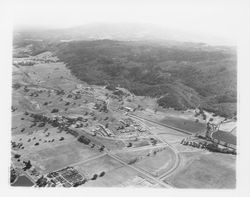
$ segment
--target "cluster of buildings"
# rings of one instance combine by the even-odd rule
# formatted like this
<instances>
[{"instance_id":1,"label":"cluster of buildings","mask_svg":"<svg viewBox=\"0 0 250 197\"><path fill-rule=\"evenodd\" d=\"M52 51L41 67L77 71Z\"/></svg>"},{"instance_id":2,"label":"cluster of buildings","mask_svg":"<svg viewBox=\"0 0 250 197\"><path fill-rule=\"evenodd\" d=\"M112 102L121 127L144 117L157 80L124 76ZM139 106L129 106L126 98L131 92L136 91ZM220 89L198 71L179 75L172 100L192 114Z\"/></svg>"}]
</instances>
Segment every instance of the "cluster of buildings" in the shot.
<instances>
[{"instance_id":1,"label":"cluster of buildings","mask_svg":"<svg viewBox=\"0 0 250 197\"><path fill-rule=\"evenodd\" d=\"M207 144L209 144L205 141L192 141L187 138L186 138L182 140L181 143L182 145L191 146L197 148L205 149Z\"/></svg>"},{"instance_id":2,"label":"cluster of buildings","mask_svg":"<svg viewBox=\"0 0 250 197\"><path fill-rule=\"evenodd\" d=\"M86 177L79 173L78 170L73 167L67 167L60 170L53 172L49 173L46 177L44 177L46 180L46 186L51 187L59 187L57 186L67 187L78 186L85 183L86 181Z\"/></svg>"},{"instance_id":3,"label":"cluster of buildings","mask_svg":"<svg viewBox=\"0 0 250 197\"><path fill-rule=\"evenodd\" d=\"M228 139L226 139L222 141L215 139L217 138L209 137L211 136L207 134L210 132L206 132L206 135L199 135L199 134L194 137L188 137L182 140L181 143L182 145L191 146L195 148L205 149L212 152L216 152L230 154L236 155L236 147L235 147L231 144L223 142L227 140Z\"/></svg>"},{"instance_id":4,"label":"cluster of buildings","mask_svg":"<svg viewBox=\"0 0 250 197\"><path fill-rule=\"evenodd\" d=\"M73 90L72 93L77 94L82 94L93 95L93 93L94 89L91 87L85 87L81 84L77 84L76 88L78 89Z\"/></svg>"},{"instance_id":5,"label":"cluster of buildings","mask_svg":"<svg viewBox=\"0 0 250 197\"><path fill-rule=\"evenodd\" d=\"M92 135L97 135L105 137L113 137L114 135L111 131L110 129L106 128L101 124L100 124L95 127L97 128L92 129Z\"/></svg>"},{"instance_id":6,"label":"cluster of buildings","mask_svg":"<svg viewBox=\"0 0 250 197\"><path fill-rule=\"evenodd\" d=\"M214 143L231 149L236 150L236 142L237 142L235 133L236 131L236 122L231 120L227 121L221 122L218 124L214 124L210 122L207 123L207 129L205 135L206 138L210 140Z\"/></svg>"},{"instance_id":7,"label":"cluster of buildings","mask_svg":"<svg viewBox=\"0 0 250 197\"><path fill-rule=\"evenodd\" d=\"M126 118L121 120L120 119L120 124L117 129L120 133L125 134L132 133L137 135L142 133L146 133L147 131L147 130L141 127L141 125L134 121L134 120L130 118Z\"/></svg>"},{"instance_id":8,"label":"cluster of buildings","mask_svg":"<svg viewBox=\"0 0 250 197\"><path fill-rule=\"evenodd\" d=\"M97 101L99 102L96 102L93 108L93 109L98 110L100 111L98 112L103 112L107 113L108 112L107 103L105 101L99 100Z\"/></svg>"}]
</instances>

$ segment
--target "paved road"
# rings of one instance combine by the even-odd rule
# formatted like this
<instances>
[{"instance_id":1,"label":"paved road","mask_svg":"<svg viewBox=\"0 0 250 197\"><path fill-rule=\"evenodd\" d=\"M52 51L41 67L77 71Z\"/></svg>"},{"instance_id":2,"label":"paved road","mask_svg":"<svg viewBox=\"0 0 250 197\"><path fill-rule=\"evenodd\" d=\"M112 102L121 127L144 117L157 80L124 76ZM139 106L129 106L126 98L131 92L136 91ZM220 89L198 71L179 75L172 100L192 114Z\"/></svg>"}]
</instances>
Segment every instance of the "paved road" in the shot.
<instances>
[{"instance_id":1,"label":"paved road","mask_svg":"<svg viewBox=\"0 0 250 197\"><path fill-rule=\"evenodd\" d=\"M168 188L172 188L173 187L168 184L159 179L156 178L142 170L134 166L130 165L129 165L125 162L123 161L118 157L114 155L110 154L108 154L110 157L118 161L124 165L130 168L131 168L136 171L142 174L152 180L164 187Z\"/></svg>"},{"instance_id":2,"label":"paved road","mask_svg":"<svg viewBox=\"0 0 250 197\"><path fill-rule=\"evenodd\" d=\"M121 150L113 150L108 153L110 153L114 154L128 152L138 151L151 149L162 148L167 147L169 146L165 143L159 143L161 144L154 145L150 145L146 146L138 147L125 148Z\"/></svg>"},{"instance_id":3,"label":"paved road","mask_svg":"<svg viewBox=\"0 0 250 197\"><path fill-rule=\"evenodd\" d=\"M122 149L124 150L110 151L108 155L110 156L112 152L112 154L114 154L128 152L143 150L165 147L169 147L169 145L165 143L160 144L155 146L149 146L134 148L129 148L126 150ZM156 179L160 180L164 180L167 176L174 172L179 166L181 161L180 158L180 157L177 151L171 146L170 148L174 151L175 155L175 162L172 168L170 169L169 170L158 177ZM118 158L117 155L116 157Z\"/></svg>"},{"instance_id":4,"label":"paved road","mask_svg":"<svg viewBox=\"0 0 250 197\"><path fill-rule=\"evenodd\" d=\"M106 155L107 155L107 153L103 153L103 154L93 157L87 159L83 161L78 162L73 164L70 164L70 166L77 166L90 161L97 159Z\"/></svg>"},{"instance_id":5,"label":"paved road","mask_svg":"<svg viewBox=\"0 0 250 197\"><path fill-rule=\"evenodd\" d=\"M179 166L181 162L180 155L178 154L175 155L177 156L175 164L171 169L159 176L159 179L163 180L168 176L174 172Z\"/></svg>"},{"instance_id":6,"label":"paved road","mask_svg":"<svg viewBox=\"0 0 250 197\"><path fill-rule=\"evenodd\" d=\"M168 146L168 147L172 149L175 154L175 163L171 169L170 169L166 172L159 176L160 180L163 180L164 179L175 171L179 166L181 161L179 153L179 151L164 139L163 139L159 136L156 134L153 135L164 144ZM146 121L151 122L155 124L169 128L171 127L169 127L164 124L159 123L146 119L139 117L135 115L130 115L130 114L127 116L131 116L129 117L134 118L140 121ZM149 131L152 133L153 133L153 131Z\"/></svg>"},{"instance_id":7,"label":"paved road","mask_svg":"<svg viewBox=\"0 0 250 197\"><path fill-rule=\"evenodd\" d=\"M109 154L108 155L124 164L125 165L131 168L135 169L146 176L152 179L163 186L167 185L168 188L173 186L162 181L165 179L165 178L176 170L180 164L181 160L180 159L179 152L170 144L164 139L163 139L156 134L152 131L150 131L154 136L157 140L158 139L161 143L154 146L150 146L134 148L127 148L125 151L124 149L122 150L109 152ZM152 176L148 173L128 164L120 159L118 156L112 155L112 154L121 152L127 152L132 151L143 150L152 148L156 148L159 147L168 147L172 149L175 154L175 163L172 168L158 177L157 178ZM150 120L139 118L132 116L129 117L134 118L140 121L140 122L144 121L148 121L151 122ZM158 123L153 122L156 124ZM163 126L162 124L161 126Z\"/></svg>"}]
</instances>

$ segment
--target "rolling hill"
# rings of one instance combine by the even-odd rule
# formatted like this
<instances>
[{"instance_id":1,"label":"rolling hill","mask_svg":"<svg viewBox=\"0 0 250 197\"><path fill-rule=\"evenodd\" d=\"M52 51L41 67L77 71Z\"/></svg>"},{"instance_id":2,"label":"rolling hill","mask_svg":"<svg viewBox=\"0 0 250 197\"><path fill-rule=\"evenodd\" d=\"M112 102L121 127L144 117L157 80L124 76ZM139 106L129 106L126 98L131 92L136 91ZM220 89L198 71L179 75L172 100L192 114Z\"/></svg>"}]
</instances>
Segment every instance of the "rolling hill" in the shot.
<instances>
[{"instance_id":1,"label":"rolling hill","mask_svg":"<svg viewBox=\"0 0 250 197\"><path fill-rule=\"evenodd\" d=\"M34 34L32 39L27 39L31 33L26 32L14 38L14 45L17 47L28 47L27 53L22 55L36 55L45 51L51 51L56 54L59 59L64 62L74 75L81 80L90 84L103 85L111 85L124 87L136 95L154 97L158 99L158 104L163 107L171 107L180 110L191 108L200 107L226 117L232 116L236 114L237 93L236 89L237 85L236 51L233 47L219 46L211 46L201 43L183 42L160 40L146 40L142 41L141 39L130 41L122 39L120 40L101 39L89 40L74 40L63 42L59 39L69 38L65 32L55 36L55 32L50 32L46 33ZM83 33L78 34L83 36Z\"/></svg>"}]
</instances>

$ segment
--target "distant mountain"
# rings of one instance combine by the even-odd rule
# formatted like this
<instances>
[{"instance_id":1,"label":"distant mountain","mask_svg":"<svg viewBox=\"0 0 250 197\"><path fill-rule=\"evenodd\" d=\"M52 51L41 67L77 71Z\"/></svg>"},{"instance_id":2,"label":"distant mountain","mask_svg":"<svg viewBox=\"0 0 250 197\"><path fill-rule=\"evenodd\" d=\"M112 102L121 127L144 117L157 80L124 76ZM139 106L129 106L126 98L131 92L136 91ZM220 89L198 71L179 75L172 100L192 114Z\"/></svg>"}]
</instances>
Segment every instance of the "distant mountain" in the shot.
<instances>
[{"instance_id":1,"label":"distant mountain","mask_svg":"<svg viewBox=\"0 0 250 197\"><path fill-rule=\"evenodd\" d=\"M227 45L231 43L227 40L216 36L195 34L196 33L185 32L178 30L170 29L160 26L150 24L132 23L95 23L76 27L63 29L49 29L51 30L42 29L20 28L15 30L15 37L21 36L22 39L49 40L58 41L87 40L99 40L106 39L124 41L157 41L155 40L164 41L192 42L208 43L215 45Z\"/></svg>"}]
</instances>

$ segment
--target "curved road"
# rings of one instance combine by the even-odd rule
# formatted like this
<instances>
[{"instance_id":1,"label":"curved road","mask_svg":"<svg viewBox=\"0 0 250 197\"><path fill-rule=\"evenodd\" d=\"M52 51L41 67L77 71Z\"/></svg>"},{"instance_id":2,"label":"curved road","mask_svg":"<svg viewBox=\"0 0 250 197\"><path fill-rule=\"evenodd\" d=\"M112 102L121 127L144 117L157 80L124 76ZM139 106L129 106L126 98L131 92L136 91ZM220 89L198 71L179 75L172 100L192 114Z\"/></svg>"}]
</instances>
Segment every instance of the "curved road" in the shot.
<instances>
[{"instance_id":1,"label":"curved road","mask_svg":"<svg viewBox=\"0 0 250 197\"><path fill-rule=\"evenodd\" d=\"M160 137L156 134L154 134L155 137L165 145L167 145L175 154L175 163L172 168L158 177L160 180L164 180L164 179L175 171L179 166L181 162L181 159L178 150L170 144L165 140ZM128 114L129 117L139 120L140 122L147 121L161 126L173 129L186 134L190 135L192 134L187 131L172 127L164 124L158 123L154 121L139 117L135 115ZM151 131L150 131L151 133L153 132Z\"/></svg>"}]
</instances>

